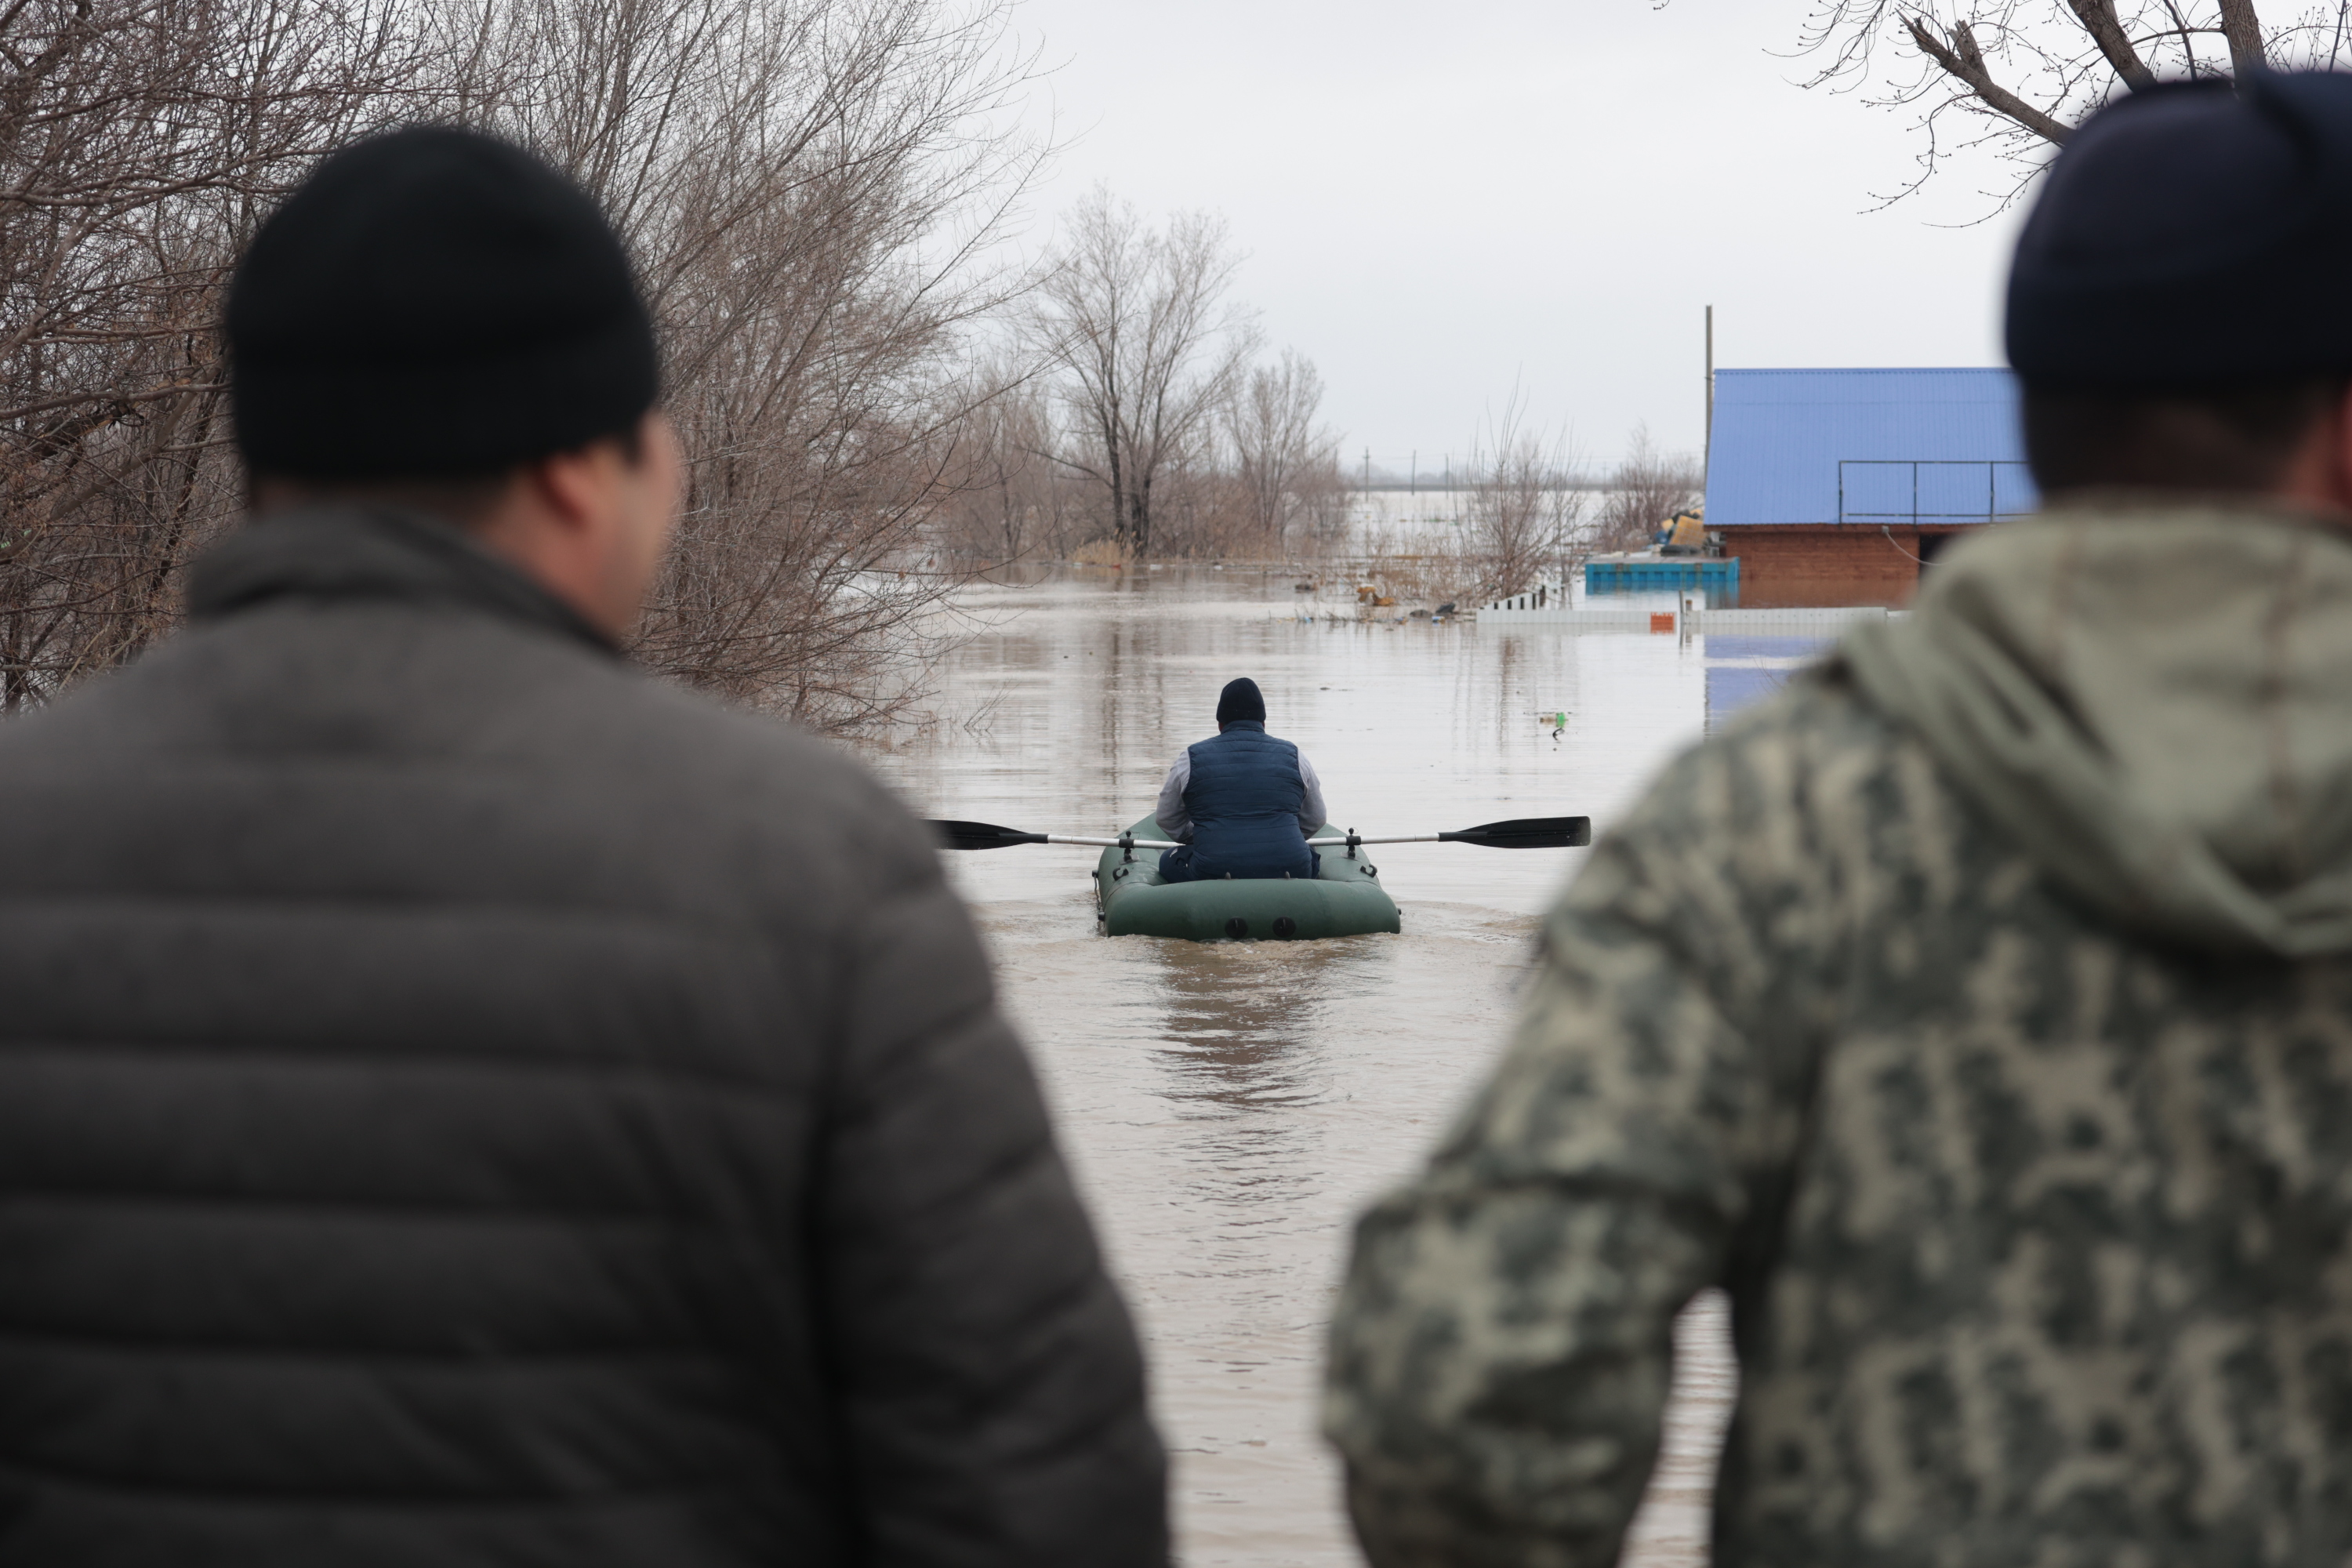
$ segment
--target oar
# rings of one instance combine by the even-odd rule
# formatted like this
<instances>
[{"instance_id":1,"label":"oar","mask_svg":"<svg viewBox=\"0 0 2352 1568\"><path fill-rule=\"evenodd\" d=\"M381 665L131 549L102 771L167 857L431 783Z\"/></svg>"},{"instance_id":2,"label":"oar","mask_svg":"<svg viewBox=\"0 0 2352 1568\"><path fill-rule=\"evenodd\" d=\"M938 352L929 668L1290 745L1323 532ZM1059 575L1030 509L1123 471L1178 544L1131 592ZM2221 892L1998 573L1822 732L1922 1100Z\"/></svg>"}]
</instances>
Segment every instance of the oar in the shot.
<instances>
[{"instance_id":1,"label":"oar","mask_svg":"<svg viewBox=\"0 0 2352 1568\"><path fill-rule=\"evenodd\" d=\"M1318 843L1344 843L1349 846L1423 842L1459 842L1493 847L1518 849L1581 847L1591 844L1591 831L1590 817L1580 816L1503 820L1457 831L1410 836L1368 837L1350 833L1343 837L1309 840Z\"/></svg>"},{"instance_id":2,"label":"oar","mask_svg":"<svg viewBox=\"0 0 2352 1568\"><path fill-rule=\"evenodd\" d=\"M1164 850L1179 847L1173 841L1150 840L1123 837L1092 837L1034 834L990 824L934 819L926 822L940 837L945 847L953 850L981 850L1025 844L1052 844Z\"/></svg>"},{"instance_id":3,"label":"oar","mask_svg":"<svg viewBox=\"0 0 2352 1568\"><path fill-rule=\"evenodd\" d=\"M1403 836L1366 837L1356 835L1312 839L1310 843L1358 846L1420 842L1459 842L1501 848L1547 848L1587 846L1591 841L1591 823L1588 816L1504 820L1454 832ZM950 850L982 850L1026 844L1055 844L1135 849L1168 849L1179 847L1171 841L1135 838L1129 836L1097 837L1034 834L995 825L965 821L931 820L927 823Z\"/></svg>"}]
</instances>

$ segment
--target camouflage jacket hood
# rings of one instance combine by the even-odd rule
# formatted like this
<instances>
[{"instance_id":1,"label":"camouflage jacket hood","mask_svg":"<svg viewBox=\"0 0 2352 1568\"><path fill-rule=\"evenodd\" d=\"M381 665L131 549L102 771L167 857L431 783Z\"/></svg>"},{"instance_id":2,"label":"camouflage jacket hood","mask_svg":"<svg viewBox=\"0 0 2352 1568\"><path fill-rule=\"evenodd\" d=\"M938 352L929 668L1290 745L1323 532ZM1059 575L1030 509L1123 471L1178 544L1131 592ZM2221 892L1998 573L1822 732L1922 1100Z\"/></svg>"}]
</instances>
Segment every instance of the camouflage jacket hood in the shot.
<instances>
[{"instance_id":1,"label":"camouflage jacket hood","mask_svg":"<svg viewBox=\"0 0 2352 1568\"><path fill-rule=\"evenodd\" d=\"M2027 849L2060 884L2113 917L2152 936L2200 947L2308 957L2352 951L2352 532L2329 514L2228 502L2165 504L2122 497L2004 526L1959 547L1934 571L1909 620L1864 628L1845 641L1841 658L1871 700L1917 734L1964 794Z\"/></svg>"}]
</instances>

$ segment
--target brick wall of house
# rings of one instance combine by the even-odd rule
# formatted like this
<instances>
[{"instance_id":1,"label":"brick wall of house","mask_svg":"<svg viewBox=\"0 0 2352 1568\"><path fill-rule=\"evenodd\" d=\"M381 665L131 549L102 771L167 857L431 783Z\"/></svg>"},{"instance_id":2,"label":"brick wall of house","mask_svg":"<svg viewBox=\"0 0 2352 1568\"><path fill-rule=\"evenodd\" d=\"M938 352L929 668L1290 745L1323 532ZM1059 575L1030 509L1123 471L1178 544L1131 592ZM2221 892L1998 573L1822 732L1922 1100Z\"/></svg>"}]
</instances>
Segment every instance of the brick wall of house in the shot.
<instances>
[{"instance_id":1,"label":"brick wall of house","mask_svg":"<svg viewBox=\"0 0 2352 1568\"><path fill-rule=\"evenodd\" d=\"M1725 553L1740 561L1740 606L1759 608L1881 605L1896 608L1907 604L1916 588L1923 557L1930 562L1949 538L1973 531L1970 525L1936 527L1806 524L1738 526L1722 529Z\"/></svg>"}]
</instances>

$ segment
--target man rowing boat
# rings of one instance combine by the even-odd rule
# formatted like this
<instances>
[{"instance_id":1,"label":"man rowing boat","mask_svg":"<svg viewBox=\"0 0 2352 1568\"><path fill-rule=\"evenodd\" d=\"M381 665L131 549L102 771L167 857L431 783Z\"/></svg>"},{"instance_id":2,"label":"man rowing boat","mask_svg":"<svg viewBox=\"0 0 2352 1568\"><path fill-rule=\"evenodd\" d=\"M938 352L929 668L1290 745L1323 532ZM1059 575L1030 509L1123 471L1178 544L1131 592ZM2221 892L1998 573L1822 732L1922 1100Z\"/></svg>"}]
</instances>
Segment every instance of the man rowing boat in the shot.
<instances>
[{"instance_id":1,"label":"man rowing boat","mask_svg":"<svg viewBox=\"0 0 2352 1568\"><path fill-rule=\"evenodd\" d=\"M1305 840L1328 820L1318 778L1297 744L1266 734L1265 700L1255 680L1242 677L1223 688L1216 710L1218 735L1188 746L1170 769L1159 796L1155 819L1179 847L1162 852L1159 870L1166 882L1227 878L1241 879L1314 877L1317 860Z\"/></svg>"}]
</instances>

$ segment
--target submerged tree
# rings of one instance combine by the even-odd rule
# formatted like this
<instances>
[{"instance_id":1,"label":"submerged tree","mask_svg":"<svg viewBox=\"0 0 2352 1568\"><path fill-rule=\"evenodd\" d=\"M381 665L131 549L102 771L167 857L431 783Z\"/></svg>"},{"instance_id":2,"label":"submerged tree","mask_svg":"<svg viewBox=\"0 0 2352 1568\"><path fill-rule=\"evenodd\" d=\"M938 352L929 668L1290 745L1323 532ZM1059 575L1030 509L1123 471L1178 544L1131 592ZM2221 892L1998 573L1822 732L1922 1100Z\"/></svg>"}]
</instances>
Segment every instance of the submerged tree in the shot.
<instances>
[{"instance_id":1,"label":"submerged tree","mask_svg":"<svg viewBox=\"0 0 2352 1568\"><path fill-rule=\"evenodd\" d=\"M1074 479L1063 472L1055 457L1057 443L1049 395L1035 381L1019 382L1014 368L1001 363L983 367L980 374L1008 385L1001 394L982 403L961 430L945 532L950 547L966 557L993 567L1038 557L1058 558L1083 542L1074 526L1081 503Z\"/></svg>"},{"instance_id":2,"label":"submerged tree","mask_svg":"<svg viewBox=\"0 0 2352 1568\"><path fill-rule=\"evenodd\" d=\"M1586 544L1581 527L1587 497L1573 482L1573 464L1563 438L1548 439L1526 424L1517 398L1475 443L1461 482L1463 494L1462 571L1473 597L1486 599L1525 591L1541 579L1567 572Z\"/></svg>"},{"instance_id":3,"label":"submerged tree","mask_svg":"<svg viewBox=\"0 0 2352 1568\"><path fill-rule=\"evenodd\" d=\"M1606 492L1591 542L1598 551L1638 550L1646 546L1661 525L1679 513L1698 508L1704 498L1704 474L1698 463L1688 457L1658 451L1645 425L1636 426L1625 458L1609 474Z\"/></svg>"},{"instance_id":4,"label":"submerged tree","mask_svg":"<svg viewBox=\"0 0 2352 1568\"><path fill-rule=\"evenodd\" d=\"M1096 489L1113 536L1128 554L1148 556L1154 547L1155 489L1162 476L1195 458L1214 436L1216 415L1239 383L1256 342L1244 316L1223 300L1239 258L1227 247L1223 222L1202 214L1177 215L1163 232L1149 228L1130 205L1099 187L1080 202L1037 296L1029 323L1035 348L1055 370L1067 412L1070 438L1060 458Z\"/></svg>"},{"instance_id":5,"label":"submerged tree","mask_svg":"<svg viewBox=\"0 0 2352 1568\"><path fill-rule=\"evenodd\" d=\"M1311 361L1286 348L1274 364L1255 366L1234 391L1223 420L1237 489L1251 533L1277 550L1284 547L1296 525L1321 510L1318 503L1338 486L1337 437L1318 421L1324 385Z\"/></svg>"}]
</instances>

